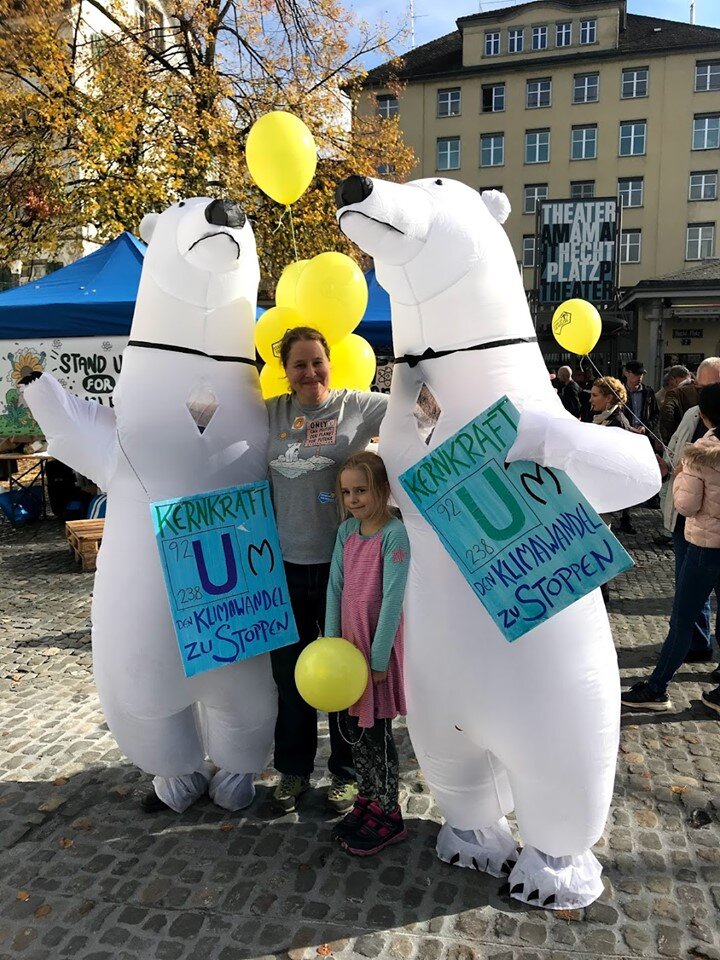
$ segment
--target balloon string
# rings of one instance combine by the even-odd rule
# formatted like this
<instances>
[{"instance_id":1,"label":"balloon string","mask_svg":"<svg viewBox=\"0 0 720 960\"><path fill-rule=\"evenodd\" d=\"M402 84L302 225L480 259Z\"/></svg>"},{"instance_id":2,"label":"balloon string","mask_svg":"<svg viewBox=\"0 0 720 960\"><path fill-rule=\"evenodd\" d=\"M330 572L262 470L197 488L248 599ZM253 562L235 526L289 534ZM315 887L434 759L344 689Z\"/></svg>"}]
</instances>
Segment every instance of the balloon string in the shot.
<instances>
[{"instance_id":1,"label":"balloon string","mask_svg":"<svg viewBox=\"0 0 720 960\"><path fill-rule=\"evenodd\" d=\"M287 206L287 211L289 215L290 229L295 261L297 262L299 258L297 248L292 209L290 205Z\"/></svg>"},{"instance_id":2,"label":"balloon string","mask_svg":"<svg viewBox=\"0 0 720 960\"><path fill-rule=\"evenodd\" d=\"M286 214L290 208L287 206L280 216L277 224L273 232L273 237L281 229Z\"/></svg>"},{"instance_id":3,"label":"balloon string","mask_svg":"<svg viewBox=\"0 0 720 960\"><path fill-rule=\"evenodd\" d=\"M612 386L594 364L589 354L585 354L582 359L587 360L598 378L605 379L605 385L615 397L620 405L631 415L632 420L638 420L638 419L631 407L625 402L622 399ZM675 464L667 446L662 439L647 427L643 424L646 434L653 438L659 444L667 458L671 462L674 468Z\"/></svg>"}]
</instances>

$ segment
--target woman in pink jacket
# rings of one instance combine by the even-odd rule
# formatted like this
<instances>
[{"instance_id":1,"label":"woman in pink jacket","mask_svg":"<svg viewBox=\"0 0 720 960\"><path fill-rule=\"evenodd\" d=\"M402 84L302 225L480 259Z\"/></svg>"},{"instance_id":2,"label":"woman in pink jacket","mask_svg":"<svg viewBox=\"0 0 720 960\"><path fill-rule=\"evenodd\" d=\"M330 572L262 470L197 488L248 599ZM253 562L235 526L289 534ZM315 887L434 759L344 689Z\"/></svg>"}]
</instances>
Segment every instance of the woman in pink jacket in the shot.
<instances>
[{"instance_id":1,"label":"woman in pink jacket","mask_svg":"<svg viewBox=\"0 0 720 960\"><path fill-rule=\"evenodd\" d=\"M668 636L660 652L654 671L647 680L638 682L622 695L621 701L625 706L663 711L673 709L666 689L676 671L683 663L690 648L694 624L713 589L720 589L720 429L720 382L704 387L699 396L700 414L709 431L695 443L686 445L676 472L673 489L674 504L679 513L686 517L685 536L688 542L687 551L676 582L675 597ZM720 686L702 694L703 703L720 714Z\"/></svg>"}]
</instances>

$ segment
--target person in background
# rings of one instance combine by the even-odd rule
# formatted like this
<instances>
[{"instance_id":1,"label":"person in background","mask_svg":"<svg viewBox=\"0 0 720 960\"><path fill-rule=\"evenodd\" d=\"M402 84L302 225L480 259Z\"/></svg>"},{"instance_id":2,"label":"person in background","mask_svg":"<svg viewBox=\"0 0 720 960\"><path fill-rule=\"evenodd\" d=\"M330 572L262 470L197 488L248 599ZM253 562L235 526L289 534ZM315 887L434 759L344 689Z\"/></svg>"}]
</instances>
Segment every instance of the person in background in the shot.
<instances>
[{"instance_id":1,"label":"person in background","mask_svg":"<svg viewBox=\"0 0 720 960\"><path fill-rule=\"evenodd\" d=\"M631 360L624 365L623 372L625 377L628 396L626 414L630 423L630 429L634 432L642 434L654 433L658 424L659 410L654 391L643 383L644 376L647 372L642 362L635 360Z\"/></svg>"},{"instance_id":2,"label":"person in background","mask_svg":"<svg viewBox=\"0 0 720 960\"><path fill-rule=\"evenodd\" d=\"M720 382L703 388L699 400L700 415L707 429L706 436L685 447L675 471L673 497L676 510L686 517L685 534L688 544L675 589L675 596L668 634L650 677L635 684L620 696L622 704L629 707L662 711L671 710L673 706L668 694L668 686L690 650L693 627L712 591L720 589L720 435ZM703 703L720 714L720 686L702 694Z\"/></svg>"},{"instance_id":3,"label":"person in background","mask_svg":"<svg viewBox=\"0 0 720 960\"><path fill-rule=\"evenodd\" d=\"M581 413L581 404L580 400L581 388L572 378L572 369L568 366L562 366L558 368L557 375L558 386L557 387L558 395L564 408L574 417L579 418Z\"/></svg>"},{"instance_id":4,"label":"person in background","mask_svg":"<svg viewBox=\"0 0 720 960\"><path fill-rule=\"evenodd\" d=\"M701 390L707 385L720 381L720 357L710 357L703 360L698 367L695 381L691 380L667 392L660 412L659 423L659 434L664 443L669 443L670 439L679 426L682 419L687 410L697 405Z\"/></svg>"},{"instance_id":5,"label":"person in background","mask_svg":"<svg viewBox=\"0 0 720 960\"><path fill-rule=\"evenodd\" d=\"M675 365L666 369L663 376L662 387L656 394L656 399L662 416L662 407L666 396L668 392L676 388L692 381L692 377L688 368L683 365Z\"/></svg>"},{"instance_id":6,"label":"person in background","mask_svg":"<svg viewBox=\"0 0 720 960\"><path fill-rule=\"evenodd\" d=\"M297 799L309 788L317 749L317 713L299 695L294 680L295 663L302 650L319 636L324 626L327 583L339 519L336 506L335 483L339 467L349 455L363 450L378 433L389 399L385 394L330 388L330 350L322 333L306 326L288 330L280 343L280 357L291 392L266 400L270 426L269 473L280 541L291 602L300 637L299 642L270 652L273 674L278 690L278 716L275 733L274 764L281 776L272 796L273 805L285 812L295 810ZM332 779L327 797L329 806L338 813L351 809L356 793L351 750L337 727L337 713L329 716L331 753L328 764Z\"/></svg>"}]
</instances>

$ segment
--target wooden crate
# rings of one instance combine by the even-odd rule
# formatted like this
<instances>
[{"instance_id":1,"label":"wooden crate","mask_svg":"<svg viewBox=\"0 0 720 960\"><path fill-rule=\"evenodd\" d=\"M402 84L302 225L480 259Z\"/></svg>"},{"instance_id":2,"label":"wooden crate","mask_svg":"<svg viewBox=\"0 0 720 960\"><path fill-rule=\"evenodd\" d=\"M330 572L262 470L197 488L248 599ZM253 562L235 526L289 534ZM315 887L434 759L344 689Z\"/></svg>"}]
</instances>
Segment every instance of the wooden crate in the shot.
<instances>
[{"instance_id":1,"label":"wooden crate","mask_svg":"<svg viewBox=\"0 0 720 960\"><path fill-rule=\"evenodd\" d=\"M101 544L104 527L105 519L95 519L93 520L79 520L66 522L66 536L75 559L81 566L82 571L89 572L96 570L97 555Z\"/></svg>"}]
</instances>

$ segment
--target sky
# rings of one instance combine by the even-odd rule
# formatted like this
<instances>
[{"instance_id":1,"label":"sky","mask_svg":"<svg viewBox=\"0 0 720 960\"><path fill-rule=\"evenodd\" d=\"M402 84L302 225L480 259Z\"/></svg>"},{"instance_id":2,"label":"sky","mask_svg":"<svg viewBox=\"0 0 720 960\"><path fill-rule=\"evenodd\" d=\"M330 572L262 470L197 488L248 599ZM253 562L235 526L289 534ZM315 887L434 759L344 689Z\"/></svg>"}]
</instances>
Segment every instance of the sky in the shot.
<instances>
[{"instance_id":1,"label":"sky","mask_svg":"<svg viewBox=\"0 0 720 960\"><path fill-rule=\"evenodd\" d=\"M416 47L456 29L456 18L515 5L526 0L426 0L414 0L415 26L415 41ZM354 0L352 7L357 14L370 22L384 19L389 25L399 28L409 25L410 0ZM627 7L629 13L689 22L690 0L628 0ZM697 24L720 27L720 0L695 0L695 19ZM405 52L411 47L409 29L407 39L396 44L398 54Z\"/></svg>"}]
</instances>

